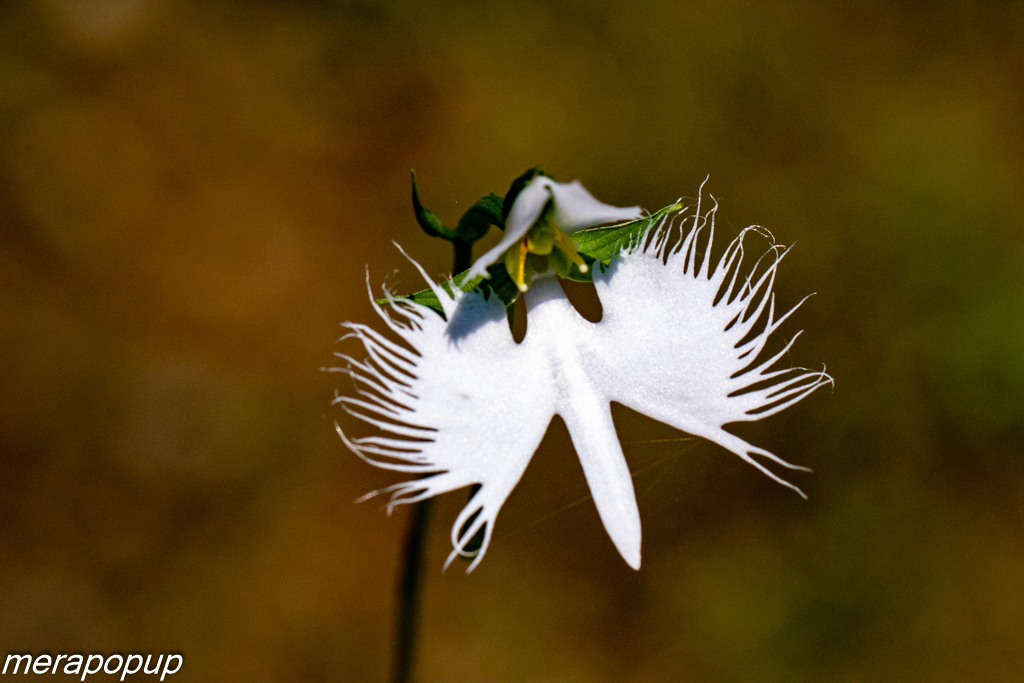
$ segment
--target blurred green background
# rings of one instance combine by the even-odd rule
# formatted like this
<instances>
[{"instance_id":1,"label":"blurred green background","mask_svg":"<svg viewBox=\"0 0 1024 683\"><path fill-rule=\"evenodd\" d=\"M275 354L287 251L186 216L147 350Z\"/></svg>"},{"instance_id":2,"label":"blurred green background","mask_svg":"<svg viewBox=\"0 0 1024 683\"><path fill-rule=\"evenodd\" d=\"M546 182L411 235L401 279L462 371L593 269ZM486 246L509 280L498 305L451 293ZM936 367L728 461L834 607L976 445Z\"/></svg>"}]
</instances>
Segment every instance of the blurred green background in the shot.
<instances>
[{"instance_id":1,"label":"blurred green background","mask_svg":"<svg viewBox=\"0 0 1024 683\"><path fill-rule=\"evenodd\" d=\"M450 249L418 231L409 202L409 169L416 168L425 203L450 224L475 200L538 162L563 182L579 178L601 201L657 209L706 185L719 201L719 248L744 226L759 222L792 250L776 287L782 306L816 291L780 336L807 330L792 352L793 364L828 368L837 385L764 422L735 426L736 433L816 472L794 478L811 497L807 503L721 449L624 410L615 412L636 485L644 528L643 568L632 572L611 547L590 501L564 427L557 422L503 511L487 559L472 575L440 570L462 493L439 502L429 537L421 662L423 681L1019 681L1024 673L1024 3L935 1L503 2L264 2L180 0L13 0L0 4L0 531L0 647L6 651L184 652L185 664L175 681L380 681L388 675L396 562L408 514L354 498L396 480L348 453L332 430L335 375L326 374L341 320L371 321L364 280L410 290L419 279L390 242L396 239L433 274L450 269Z\"/></svg>"}]
</instances>

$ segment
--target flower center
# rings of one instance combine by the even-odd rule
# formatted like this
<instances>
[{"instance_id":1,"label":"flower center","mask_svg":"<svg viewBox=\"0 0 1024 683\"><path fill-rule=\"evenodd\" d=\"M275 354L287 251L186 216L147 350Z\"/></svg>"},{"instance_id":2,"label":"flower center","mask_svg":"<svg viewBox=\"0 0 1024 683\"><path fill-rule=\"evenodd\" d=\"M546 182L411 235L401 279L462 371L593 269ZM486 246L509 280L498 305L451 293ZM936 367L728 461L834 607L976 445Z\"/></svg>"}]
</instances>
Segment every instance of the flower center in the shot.
<instances>
[{"instance_id":1,"label":"flower center","mask_svg":"<svg viewBox=\"0 0 1024 683\"><path fill-rule=\"evenodd\" d=\"M588 272L588 265L578 252L574 240L563 230L542 216L519 241L504 253L504 263L507 271L521 292L525 292L534 277L552 274L566 278L574 265L580 273Z\"/></svg>"}]
</instances>

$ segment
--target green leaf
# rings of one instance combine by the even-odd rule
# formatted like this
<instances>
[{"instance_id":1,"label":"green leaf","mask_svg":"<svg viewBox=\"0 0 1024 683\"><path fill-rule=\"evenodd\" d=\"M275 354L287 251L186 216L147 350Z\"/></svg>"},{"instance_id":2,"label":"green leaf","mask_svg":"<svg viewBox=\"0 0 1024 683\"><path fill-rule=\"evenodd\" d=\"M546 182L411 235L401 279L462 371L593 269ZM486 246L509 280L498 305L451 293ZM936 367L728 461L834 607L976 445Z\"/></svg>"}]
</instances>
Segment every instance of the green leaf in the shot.
<instances>
[{"instance_id":1,"label":"green leaf","mask_svg":"<svg viewBox=\"0 0 1024 683\"><path fill-rule=\"evenodd\" d=\"M462 216L455 231L456 235L463 240L469 242L474 242L482 237L492 224L504 230L504 221L501 214L503 198L494 194L490 194L481 198Z\"/></svg>"},{"instance_id":2,"label":"green leaf","mask_svg":"<svg viewBox=\"0 0 1024 683\"><path fill-rule=\"evenodd\" d=\"M612 258L617 255L624 249L631 249L635 247L649 227L659 222L671 213L684 209L684 204L675 203L647 216L628 222L610 226L586 229L575 232L571 236L576 243L579 252L587 261L596 260L606 267ZM592 280L589 274L581 274L583 282Z\"/></svg>"},{"instance_id":3,"label":"green leaf","mask_svg":"<svg viewBox=\"0 0 1024 683\"><path fill-rule=\"evenodd\" d=\"M440 287L450 294L455 286L465 293L479 288L485 296L496 295L507 306L514 302L520 293L517 286L507 273L503 264L499 262L490 266L487 270L491 277L489 279L479 276L467 282L466 277L468 269L446 281L439 283ZM444 313L439 301L433 290L428 288L409 295L394 297L394 301L404 300L414 302L428 307L439 313ZM387 305L393 302L386 298L376 299L376 304Z\"/></svg>"}]
</instances>

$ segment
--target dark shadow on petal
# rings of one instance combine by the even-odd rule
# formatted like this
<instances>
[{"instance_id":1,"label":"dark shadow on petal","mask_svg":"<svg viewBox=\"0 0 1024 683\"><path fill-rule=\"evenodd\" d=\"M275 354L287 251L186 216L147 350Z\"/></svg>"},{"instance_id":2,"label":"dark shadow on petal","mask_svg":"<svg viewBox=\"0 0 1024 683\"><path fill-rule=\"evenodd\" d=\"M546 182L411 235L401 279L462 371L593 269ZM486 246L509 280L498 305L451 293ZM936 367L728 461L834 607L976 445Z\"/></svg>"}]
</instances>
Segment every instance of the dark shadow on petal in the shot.
<instances>
[{"instance_id":1,"label":"dark shadow on petal","mask_svg":"<svg viewBox=\"0 0 1024 683\"><path fill-rule=\"evenodd\" d=\"M456 344L484 325L506 317L505 308L497 297L493 294L486 300L478 294L470 294L463 297L449 319L446 333L450 340Z\"/></svg>"}]
</instances>

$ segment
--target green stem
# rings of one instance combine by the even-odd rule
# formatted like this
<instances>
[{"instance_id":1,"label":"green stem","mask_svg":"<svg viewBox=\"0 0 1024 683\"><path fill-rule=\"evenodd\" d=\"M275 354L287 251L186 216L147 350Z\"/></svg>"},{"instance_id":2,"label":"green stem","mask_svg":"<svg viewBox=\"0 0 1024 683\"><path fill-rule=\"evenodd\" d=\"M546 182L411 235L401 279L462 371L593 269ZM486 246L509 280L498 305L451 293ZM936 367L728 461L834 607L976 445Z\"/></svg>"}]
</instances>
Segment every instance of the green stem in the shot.
<instances>
[{"instance_id":1,"label":"green stem","mask_svg":"<svg viewBox=\"0 0 1024 683\"><path fill-rule=\"evenodd\" d=\"M399 599L397 614L396 648L394 663L393 683L409 683L411 679L417 637L420 600L421 572L424 541L432 508L432 500L428 499L412 505L412 513L403 551L402 565L403 569L398 587Z\"/></svg>"},{"instance_id":2,"label":"green stem","mask_svg":"<svg viewBox=\"0 0 1024 683\"><path fill-rule=\"evenodd\" d=\"M454 252L453 274L458 274L470 268L472 264L472 242L466 241L458 238L452 241Z\"/></svg>"}]
</instances>

